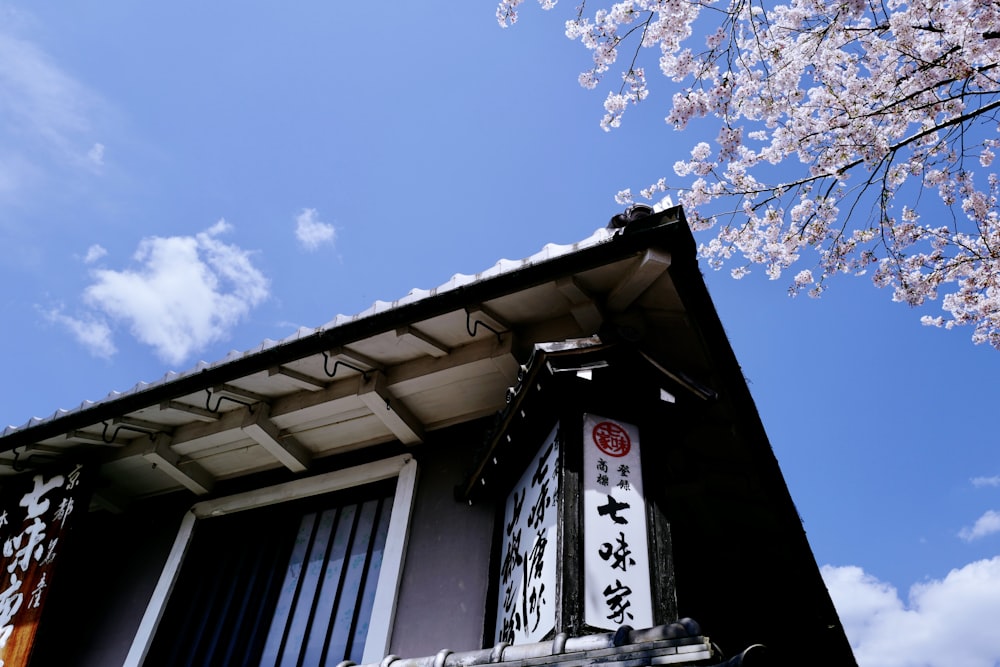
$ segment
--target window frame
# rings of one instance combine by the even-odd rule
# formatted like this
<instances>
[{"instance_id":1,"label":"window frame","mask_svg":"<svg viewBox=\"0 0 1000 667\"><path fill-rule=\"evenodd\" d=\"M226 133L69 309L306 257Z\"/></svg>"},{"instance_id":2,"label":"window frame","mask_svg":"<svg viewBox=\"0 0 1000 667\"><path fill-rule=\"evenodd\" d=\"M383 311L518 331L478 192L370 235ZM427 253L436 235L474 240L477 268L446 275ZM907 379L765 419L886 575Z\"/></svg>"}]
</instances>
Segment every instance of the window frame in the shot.
<instances>
[{"instance_id":1,"label":"window frame","mask_svg":"<svg viewBox=\"0 0 1000 667\"><path fill-rule=\"evenodd\" d=\"M204 518L220 516L351 488L396 477L397 481L386 542L363 654L363 664L378 663L388 654L416 490L417 463L410 454L395 457L220 498L195 503L185 515L124 662L124 667L141 667L147 655L174 586L179 576L198 521Z\"/></svg>"}]
</instances>

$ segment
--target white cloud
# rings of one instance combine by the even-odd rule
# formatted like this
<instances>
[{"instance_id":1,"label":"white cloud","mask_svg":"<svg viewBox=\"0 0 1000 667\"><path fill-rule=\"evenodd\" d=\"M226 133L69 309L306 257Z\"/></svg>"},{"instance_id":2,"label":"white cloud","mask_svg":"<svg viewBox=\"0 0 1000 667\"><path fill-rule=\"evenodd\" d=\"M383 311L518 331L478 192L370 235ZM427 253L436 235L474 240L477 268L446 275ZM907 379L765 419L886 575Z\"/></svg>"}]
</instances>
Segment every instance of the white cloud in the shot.
<instances>
[{"instance_id":1,"label":"white cloud","mask_svg":"<svg viewBox=\"0 0 1000 667\"><path fill-rule=\"evenodd\" d=\"M3 119L0 130L0 195L12 195L45 179L51 169L85 169L90 171L103 162L103 145L92 142L93 121L110 113L100 96L61 69L42 48L17 33L32 25L33 21L28 14L5 7L0 22L0 115Z\"/></svg>"},{"instance_id":2,"label":"white cloud","mask_svg":"<svg viewBox=\"0 0 1000 667\"><path fill-rule=\"evenodd\" d=\"M97 243L88 248L87 252L84 258L84 263L90 264L102 258L107 254L107 250Z\"/></svg>"},{"instance_id":3,"label":"white cloud","mask_svg":"<svg viewBox=\"0 0 1000 667\"><path fill-rule=\"evenodd\" d=\"M58 68L41 49L31 42L7 33L0 33L0 86L5 94L4 105L8 123L15 124L20 130L27 130L37 137L60 143L66 133L87 129L85 108L91 95L85 88Z\"/></svg>"},{"instance_id":4,"label":"white cloud","mask_svg":"<svg viewBox=\"0 0 1000 667\"><path fill-rule=\"evenodd\" d=\"M217 237L231 228L222 219L209 229L194 236L150 237L141 242L134 256L139 268L119 271L103 269L94 271L92 284L85 289L84 298L87 305L110 320L127 324L132 335L141 342L154 348L157 354L168 363L179 364L210 343L225 338L234 326L269 295L268 280L253 266L249 253L237 246L223 243Z\"/></svg>"},{"instance_id":5,"label":"white cloud","mask_svg":"<svg viewBox=\"0 0 1000 667\"><path fill-rule=\"evenodd\" d=\"M911 586L907 602L901 600L895 588L853 566L843 567L823 566L822 572L860 667L996 667L1000 662L1000 632L995 632L994 623L1000 616L1000 557L971 563L948 573L944 579L927 581Z\"/></svg>"},{"instance_id":6,"label":"white cloud","mask_svg":"<svg viewBox=\"0 0 1000 667\"><path fill-rule=\"evenodd\" d=\"M111 329L105 320L92 317L78 318L66 315L59 309L53 309L44 313L46 319L67 328L82 345L93 355L102 358L111 358L117 350L113 342Z\"/></svg>"},{"instance_id":7,"label":"white cloud","mask_svg":"<svg viewBox=\"0 0 1000 667\"><path fill-rule=\"evenodd\" d=\"M990 487L996 487L1000 486L1000 476L994 476L990 477L980 477L972 478L971 483L977 488L989 486Z\"/></svg>"},{"instance_id":8,"label":"white cloud","mask_svg":"<svg viewBox=\"0 0 1000 667\"><path fill-rule=\"evenodd\" d=\"M296 218L296 236L303 247L307 250L316 250L321 244L334 242L336 231L334 226L319 220L316 209L304 209Z\"/></svg>"},{"instance_id":9,"label":"white cloud","mask_svg":"<svg viewBox=\"0 0 1000 667\"><path fill-rule=\"evenodd\" d=\"M988 510L970 527L965 527L960 530L959 535L962 539L968 542L981 538L994 533L1000 532L1000 512L993 510Z\"/></svg>"},{"instance_id":10,"label":"white cloud","mask_svg":"<svg viewBox=\"0 0 1000 667\"><path fill-rule=\"evenodd\" d=\"M87 155L88 159L96 166L103 166L104 160L105 146L100 143L95 143L88 152Z\"/></svg>"}]
</instances>

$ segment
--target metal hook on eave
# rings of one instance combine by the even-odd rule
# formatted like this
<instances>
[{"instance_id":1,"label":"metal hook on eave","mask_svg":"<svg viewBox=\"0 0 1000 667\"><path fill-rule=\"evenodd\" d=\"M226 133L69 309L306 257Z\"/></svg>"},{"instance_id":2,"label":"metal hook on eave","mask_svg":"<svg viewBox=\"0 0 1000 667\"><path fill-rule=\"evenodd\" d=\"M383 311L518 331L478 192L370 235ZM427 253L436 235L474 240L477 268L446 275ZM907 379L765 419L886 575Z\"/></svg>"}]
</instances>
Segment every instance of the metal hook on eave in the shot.
<instances>
[{"instance_id":1,"label":"metal hook on eave","mask_svg":"<svg viewBox=\"0 0 1000 667\"><path fill-rule=\"evenodd\" d=\"M495 329L489 324L479 319L472 323L471 312L466 308L466 326L467 332L471 337L475 337L479 326L482 326L496 335L498 343L502 343L502 336L501 332Z\"/></svg>"},{"instance_id":2,"label":"metal hook on eave","mask_svg":"<svg viewBox=\"0 0 1000 667\"><path fill-rule=\"evenodd\" d=\"M210 387L205 387L206 395L207 393L205 408L210 412L217 415L220 411L221 401L226 400L241 405L248 408L250 413L253 414L254 410L254 403L245 401L231 397L221 392L217 392L218 398L214 408L211 407L211 400L213 392Z\"/></svg>"},{"instance_id":3,"label":"metal hook on eave","mask_svg":"<svg viewBox=\"0 0 1000 667\"><path fill-rule=\"evenodd\" d=\"M107 444L111 444L115 442L118 433L122 427L120 424L114 431L109 439L107 435L110 424L106 421L102 422L104 428L103 429L101 437L102 441Z\"/></svg>"},{"instance_id":4,"label":"metal hook on eave","mask_svg":"<svg viewBox=\"0 0 1000 667\"><path fill-rule=\"evenodd\" d=\"M366 382L367 381L372 370L366 370L336 358L332 371L329 370L329 364L330 356L326 351L322 351L322 355L324 359L324 373L330 378L334 378L340 366L344 366L361 374Z\"/></svg>"},{"instance_id":5,"label":"metal hook on eave","mask_svg":"<svg viewBox=\"0 0 1000 667\"><path fill-rule=\"evenodd\" d=\"M31 469L31 464L27 463L32 459L41 459L42 465L57 460L56 456L45 455L29 454L22 461L16 447L10 451L12 452L14 459L8 463L15 472L23 472ZM26 455L30 447L25 445L23 451Z\"/></svg>"},{"instance_id":6,"label":"metal hook on eave","mask_svg":"<svg viewBox=\"0 0 1000 667\"><path fill-rule=\"evenodd\" d=\"M108 430L114 422L110 424L106 421L102 421L103 429L101 436L101 440L106 444L115 444L118 434L122 430L127 430L147 435L154 441L160 432L155 430L132 425L125 423L121 423L115 424L115 428L109 439L108 436Z\"/></svg>"}]
</instances>

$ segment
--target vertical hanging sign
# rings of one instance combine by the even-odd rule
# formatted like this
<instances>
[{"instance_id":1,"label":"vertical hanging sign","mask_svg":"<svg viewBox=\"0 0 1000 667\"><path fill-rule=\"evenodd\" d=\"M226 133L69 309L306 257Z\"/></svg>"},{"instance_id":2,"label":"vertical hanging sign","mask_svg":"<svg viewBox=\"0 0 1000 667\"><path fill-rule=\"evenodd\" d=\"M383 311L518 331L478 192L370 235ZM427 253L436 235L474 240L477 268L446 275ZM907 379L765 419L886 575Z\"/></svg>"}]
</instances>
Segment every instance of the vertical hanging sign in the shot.
<instances>
[{"instance_id":1,"label":"vertical hanging sign","mask_svg":"<svg viewBox=\"0 0 1000 667\"><path fill-rule=\"evenodd\" d=\"M560 449L559 427L558 423L540 448L538 453L507 498L504 515L496 633L496 640L512 644L538 641L555 628L556 590L556 562L559 537L558 508Z\"/></svg>"},{"instance_id":2,"label":"vertical hanging sign","mask_svg":"<svg viewBox=\"0 0 1000 667\"><path fill-rule=\"evenodd\" d=\"M652 599L645 502L643 492L638 430L635 425L584 413L582 486L584 494L584 620L587 625L603 629L614 629L622 625L644 628L653 626Z\"/></svg>"},{"instance_id":3,"label":"vertical hanging sign","mask_svg":"<svg viewBox=\"0 0 1000 667\"><path fill-rule=\"evenodd\" d=\"M81 491L81 465L59 474L53 473L26 475L4 483L0 501L0 667L22 667L28 662L61 544L72 525L74 512L86 512L87 506Z\"/></svg>"}]
</instances>

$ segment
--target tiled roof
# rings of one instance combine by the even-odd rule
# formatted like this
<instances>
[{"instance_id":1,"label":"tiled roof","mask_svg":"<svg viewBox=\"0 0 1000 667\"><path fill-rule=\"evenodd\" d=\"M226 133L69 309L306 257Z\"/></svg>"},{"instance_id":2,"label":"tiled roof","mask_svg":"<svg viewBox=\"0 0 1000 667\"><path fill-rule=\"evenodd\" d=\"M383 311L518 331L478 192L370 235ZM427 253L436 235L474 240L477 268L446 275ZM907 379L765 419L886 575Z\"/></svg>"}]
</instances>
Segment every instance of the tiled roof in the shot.
<instances>
[{"instance_id":1,"label":"tiled roof","mask_svg":"<svg viewBox=\"0 0 1000 667\"><path fill-rule=\"evenodd\" d=\"M122 508L133 500L186 488L198 495L210 493L216 482L282 468L298 473L331 455L398 441L403 446L423 443L433 431L495 414L504 404L504 391L514 382L523 354L540 341L589 337L629 313L670 313L669 323L684 317L685 307L669 270L696 271L695 248L679 207L612 229L601 229L576 244L549 246L519 261L503 260L475 275L457 275L434 289L413 291L394 302L381 301L353 316L339 316L318 328L302 328L281 340L264 340L260 345L130 389L4 430L0 437L0 478L60 460L99 465L109 507ZM689 336L672 339L671 353L690 360L697 351L697 340Z\"/></svg>"},{"instance_id":2,"label":"tiled roof","mask_svg":"<svg viewBox=\"0 0 1000 667\"><path fill-rule=\"evenodd\" d=\"M125 391L113 391L98 401L85 400L77 406L69 409L59 409L45 417L33 417L20 426L7 425L0 434L0 438L92 407L99 404L131 395L244 358L262 353L277 346L308 337L367 318L486 280L606 242L621 231L601 228L583 240L570 244L547 244L541 250L526 258L519 260L502 259L486 270L472 275L464 274L455 274L446 282L434 288L428 289L415 288L402 298L391 301L376 301L367 309L354 315L339 314L325 324L315 328L301 327L290 335L280 340L265 339L259 345L244 351L233 350L224 358L211 362L200 361L195 367L179 372L170 371L160 378L150 382L141 381Z\"/></svg>"},{"instance_id":3,"label":"tiled roof","mask_svg":"<svg viewBox=\"0 0 1000 667\"><path fill-rule=\"evenodd\" d=\"M475 651L455 652L445 649L432 656L417 658L401 658L394 655L386 656L381 662L364 667L475 667L481 665L495 665L499 667L535 667L589 665L598 664L610 667L633 667L652 665L705 665L720 659L719 653L707 637L702 636L700 626L691 619L683 619L674 623L641 630L634 630L628 626L622 626L617 632L568 637L562 632L549 641L515 645L501 643L494 647ZM742 663L740 654L735 662L725 663L733 667ZM351 667L354 663L346 660L337 667Z\"/></svg>"}]
</instances>

